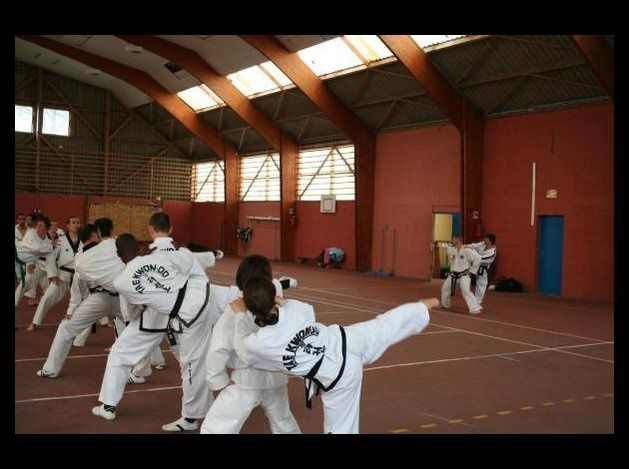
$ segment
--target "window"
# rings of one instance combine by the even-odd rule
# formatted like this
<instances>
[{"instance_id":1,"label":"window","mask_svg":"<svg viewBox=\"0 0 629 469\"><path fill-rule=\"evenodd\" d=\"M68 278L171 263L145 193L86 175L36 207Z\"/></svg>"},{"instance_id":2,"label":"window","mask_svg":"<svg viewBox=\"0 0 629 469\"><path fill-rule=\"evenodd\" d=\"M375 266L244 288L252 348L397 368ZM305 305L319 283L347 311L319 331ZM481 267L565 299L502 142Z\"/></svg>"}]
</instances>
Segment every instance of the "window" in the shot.
<instances>
[{"instance_id":1,"label":"window","mask_svg":"<svg viewBox=\"0 0 629 469\"><path fill-rule=\"evenodd\" d=\"M298 200L311 201L320 200L321 196L330 194L335 195L337 200L355 200L355 162L353 145L344 145L300 152L299 161Z\"/></svg>"},{"instance_id":2,"label":"window","mask_svg":"<svg viewBox=\"0 0 629 469\"><path fill-rule=\"evenodd\" d=\"M195 202L224 202L224 160L211 162L198 163L193 166L192 177L192 200Z\"/></svg>"},{"instance_id":3,"label":"window","mask_svg":"<svg viewBox=\"0 0 629 469\"><path fill-rule=\"evenodd\" d=\"M242 157L241 176L241 201L280 201L280 161L278 153Z\"/></svg>"},{"instance_id":4,"label":"window","mask_svg":"<svg viewBox=\"0 0 629 469\"><path fill-rule=\"evenodd\" d=\"M368 63L394 56L393 54L381 40L375 35L348 35L343 37L350 42L358 54Z\"/></svg>"},{"instance_id":5,"label":"window","mask_svg":"<svg viewBox=\"0 0 629 469\"><path fill-rule=\"evenodd\" d=\"M33 109L31 106L27 106L15 105L15 132L22 132L33 133L33 121L32 123L33 115Z\"/></svg>"},{"instance_id":6,"label":"window","mask_svg":"<svg viewBox=\"0 0 629 469\"><path fill-rule=\"evenodd\" d=\"M411 35L414 41L422 48L450 41L459 38L464 37L464 35Z\"/></svg>"},{"instance_id":7,"label":"window","mask_svg":"<svg viewBox=\"0 0 629 469\"><path fill-rule=\"evenodd\" d=\"M217 108L224 105L224 102L205 85L199 85L177 93L178 97L181 99L196 112L199 112Z\"/></svg>"},{"instance_id":8,"label":"window","mask_svg":"<svg viewBox=\"0 0 629 469\"><path fill-rule=\"evenodd\" d=\"M69 136L70 132L70 113L68 110L54 109L50 109L44 108L43 113L42 133L47 134L54 135Z\"/></svg>"}]
</instances>

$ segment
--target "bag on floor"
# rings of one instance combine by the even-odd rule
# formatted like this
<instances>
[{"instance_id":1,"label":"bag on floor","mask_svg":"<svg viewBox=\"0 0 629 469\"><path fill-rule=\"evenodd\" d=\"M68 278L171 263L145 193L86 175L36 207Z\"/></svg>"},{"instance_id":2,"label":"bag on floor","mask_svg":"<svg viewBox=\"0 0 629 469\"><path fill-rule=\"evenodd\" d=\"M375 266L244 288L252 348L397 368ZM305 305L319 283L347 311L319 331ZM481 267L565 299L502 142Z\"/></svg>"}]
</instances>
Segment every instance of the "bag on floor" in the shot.
<instances>
[{"instance_id":1,"label":"bag on floor","mask_svg":"<svg viewBox=\"0 0 629 469\"><path fill-rule=\"evenodd\" d=\"M497 291L510 292L522 292L523 288L522 284L514 278L508 278L497 282L495 290Z\"/></svg>"}]
</instances>

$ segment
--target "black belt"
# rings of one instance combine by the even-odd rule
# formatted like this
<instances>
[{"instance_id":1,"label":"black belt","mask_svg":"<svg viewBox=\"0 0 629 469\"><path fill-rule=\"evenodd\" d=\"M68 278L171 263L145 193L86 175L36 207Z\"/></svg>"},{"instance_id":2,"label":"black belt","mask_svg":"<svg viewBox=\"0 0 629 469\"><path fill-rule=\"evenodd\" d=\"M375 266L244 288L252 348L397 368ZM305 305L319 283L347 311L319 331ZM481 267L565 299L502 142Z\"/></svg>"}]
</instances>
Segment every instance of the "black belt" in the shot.
<instances>
[{"instance_id":1,"label":"black belt","mask_svg":"<svg viewBox=\"0 0 629 469\"><path fill-rule=\"evenodd\" d=\"M46 261L46 258L44 257L40 257L39 260Z\"/></svg>"},{"instance_id":2,"label":"black belt","mask_svg":"<svg viewBox=\"0 0 629 469\"><path fill-rule=\"evenodd\" d=\"M489 271L489 266L485 266L481 265L479 268L478 272L478 276L484 275L482 274L484 273L488 273Z\"/></svg>"},{"instance_id":3,"label":"black belt","mask_svg":"<svg viewBox=\"0 0 629 469\"><path fill-rule=\"evenodd\" d=\"M117 297L120 295L117 293L113 293L104 288L100 286L96 286L96 287L89 288L89 292L92 293L103 292L107 293L112 296Z\"/></svg>"},{"instance_id":4,"label":"black belt","mask_svg":"<svg viewBox=\"0 0 629 469\"><path fill-rule=\"evenodd\" d=\"M64 266L59 269L69 273L73 274L75 273L75 269L69 268Z\"/></svg>"},{"instance_id":5,"label":"black belt","mask_svg":"<svg viewBox=\"0 0 629 469\"><path fill-rule=\"evenodd\" d=\"M344 371L346 360L346 335L343 327L339 326L342 342L342 364L338 374L334 381L327 387L323 386L320 381L315 378L322 363L325 355L322 356L308 373L304 377L306 405L308 409L312 408L310 393L313 381L317 385L315 395L319 395L320 390L327 391L325 392L332 390L338 382L342 376Z\"/></svg>"},{"instance_id":6,"label":"black belt","mask_svg":"<svg viewBox=\"0 0 629 469\"><path fill-rule=\"evenodd\" d=\"M451 297L455 296L456 285L460 276L469 275L469 271L464 271L462 272L449 272L448 276L449 275L451 279Z\"/></svg>"}]
</instances>

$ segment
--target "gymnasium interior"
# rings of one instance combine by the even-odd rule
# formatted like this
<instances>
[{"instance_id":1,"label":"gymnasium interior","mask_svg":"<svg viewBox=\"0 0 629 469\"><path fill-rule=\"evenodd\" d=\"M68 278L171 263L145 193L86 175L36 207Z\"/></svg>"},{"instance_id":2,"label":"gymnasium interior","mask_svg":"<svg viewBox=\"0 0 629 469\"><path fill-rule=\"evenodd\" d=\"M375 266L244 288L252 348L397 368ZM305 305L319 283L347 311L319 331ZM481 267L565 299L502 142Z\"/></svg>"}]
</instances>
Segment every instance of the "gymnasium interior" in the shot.
<instances>
[{"instance_id":1,"label":"gymnasium interior","mask_svg":"<svg viewBox=\"0 0 629 469\"><path fill-rule=\"evenodd\" d=\"M495 235L496 254L480 314L470 314L457 287L450 309L432 308L428 328L393 346L363 372L360 423L361 434L614 434L614 35L364 35L15 35L15 216L40 211L65 231L72 216L87 224L104 215L114 221L114 236L129 232L148 245L148 219L159 210L170 215L176 246L221 250L225 256L206 272L212 284L233 286L240 261L255 253L270 259L275 277L294 277L299 283L284 295L313 305L318 323L348 325L368 320L401 304L439 296L449 270L448 248L454 235L461 234L465 244L482 242L486 233ZM168 366L152 372L143 384L127 385L115 421L92 417L114 333L110 326L98 324L83 347L73 347L58 379L37 377L68 306L68 294L33 332L27 330L37 307L24 298L15 309L15 434L164 434L160 426L179 413L182 392L181 371L165 337L160 346ZM288 378L290 407L304 435L322 433L323 407L318 396L309 410L304 405L303 379ZM242 434L271 434L263 409L257 407L242 427ZM499 287L517 284L516 292Z\"/></svg>"}]
</instances>

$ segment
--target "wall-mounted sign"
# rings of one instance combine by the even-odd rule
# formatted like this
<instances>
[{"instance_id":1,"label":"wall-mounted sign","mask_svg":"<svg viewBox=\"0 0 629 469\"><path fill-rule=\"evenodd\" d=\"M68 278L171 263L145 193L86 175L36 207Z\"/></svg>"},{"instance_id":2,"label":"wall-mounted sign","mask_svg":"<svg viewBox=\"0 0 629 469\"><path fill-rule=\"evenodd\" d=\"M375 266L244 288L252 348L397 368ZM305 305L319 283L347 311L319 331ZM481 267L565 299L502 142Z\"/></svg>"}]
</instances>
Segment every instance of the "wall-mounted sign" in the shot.
<instances>
[{"instance_id":1,"label":"wall-mounted sign","mask_svg":"<svg viewBox=\"0 0 629 469\"><path fill-rule=\"evenodd\" d=\"M477 211L473 211L472 213L473 219L477 220L478 218L479 220L479 212Z\"/></svg>"},{"instance_id":2,"label":"wall-mounted sign","mask_svg":"<svg viewBox=\"0 0 629 469\"><path fill-rule=\"evenodd\" d=\"M551 199L556 199L558 195L558 191L555 189L550 189L546 191L546 198Z\"/></svg>"}]
</instances>

